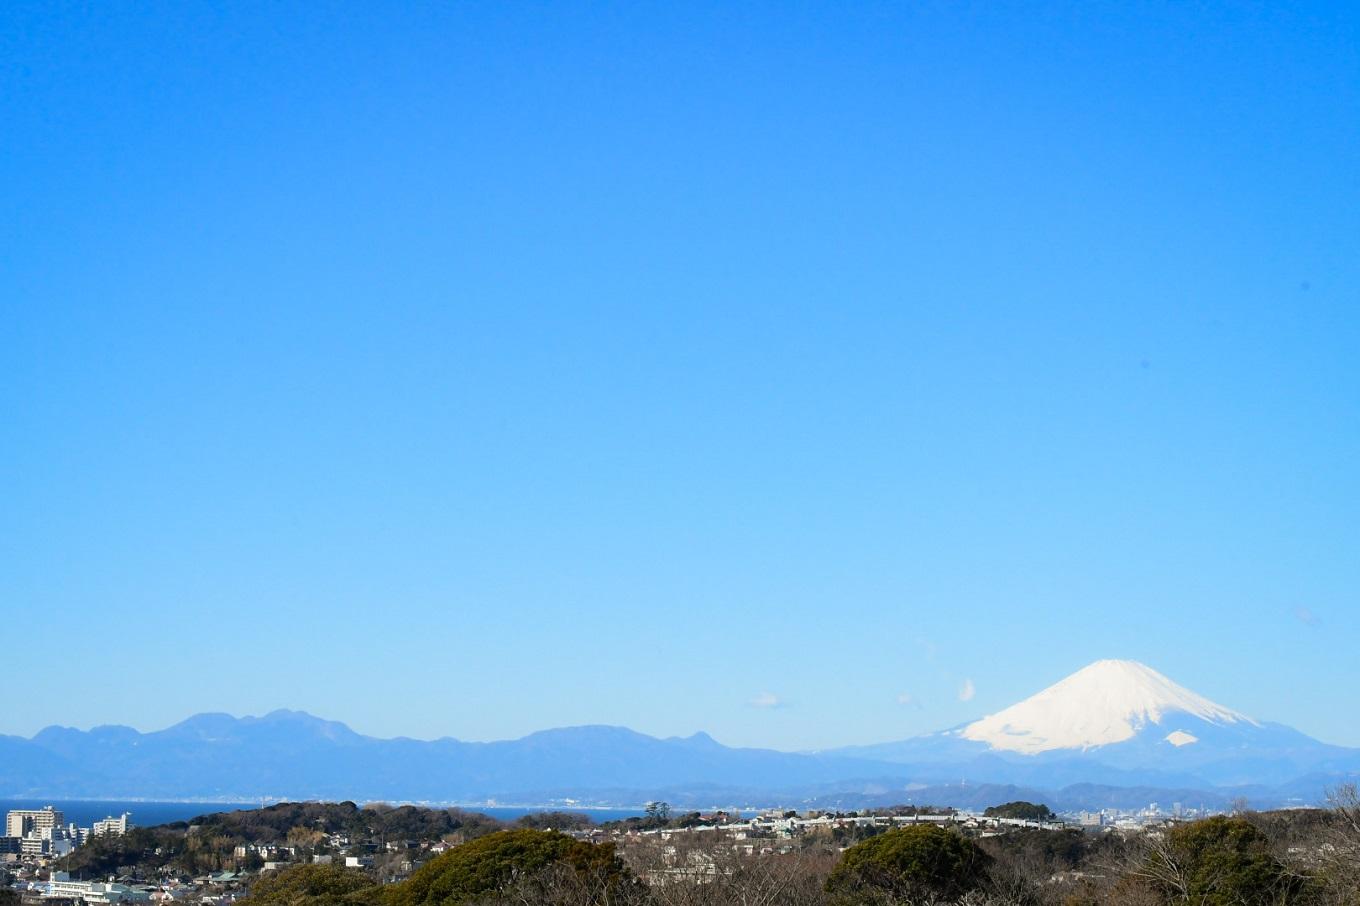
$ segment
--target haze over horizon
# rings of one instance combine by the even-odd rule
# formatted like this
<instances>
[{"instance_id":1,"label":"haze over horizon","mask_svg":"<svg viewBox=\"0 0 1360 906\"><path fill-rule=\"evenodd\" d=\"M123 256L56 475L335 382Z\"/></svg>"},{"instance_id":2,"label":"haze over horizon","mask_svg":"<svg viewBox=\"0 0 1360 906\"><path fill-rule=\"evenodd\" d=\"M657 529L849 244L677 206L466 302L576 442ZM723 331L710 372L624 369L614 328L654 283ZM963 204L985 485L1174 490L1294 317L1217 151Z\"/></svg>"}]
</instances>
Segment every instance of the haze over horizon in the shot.
<instances>
[{"instance_id":1,"label":"haze over horizon","mask_svg":"<svg viewBox=\"0 0 1360 906\"><path fill-rule=\"evenodd\" d=\"M1144 664L1128 660L1104 659L1090 664L1007 709L968 724L960 731L963 738L979 738L1007 750L1031 753L1052 748L1082 748L1116 742L1132 731L1121 719L1144 713L1156 720L1160 709L1168 707L1188 712L1200 718L1259 726L1260 722L1188 690ZM233 720L295 719L320 724L339 724L353 731L342 718L281 707L258 715L225 715ZM1015 725L1007 727L1003 720L1033 722L1036 718L1043 735L1036 738L1017 739ZM143 733L163 730L224 712L198 712L167 727L133 728ZM671 734L669 738L712 735L701 730L691 734ZM530 734L567 728L544 727ZM459 740L477 742L501 740ZM586 724L597 727L614 725ZM403 735L397 738L419 738Z\"/></svg>"},{"instance_id":2,"label":"haze over horizon","mask_svg":"<svg viewBox=\"0 0 1360 906\"><path fill-rule=\"evenodd\" d=\"M20 1L0 7L0 115L6 125L0 172L0 593L7 642L51 667L0 713L0 734L31 735L47 725L165 727L198 712L306 711L379 737L510 739L549 727L612 723L664 738L706 731L727 745L799 750L901 739L994 714L1099 658L1140 660L1214 702L1338 745L1360 746L1352 704L1360 676L1360 151L1360 9L1330 2L1230 9L1168 5L749 5L278 7L263 5L87 8Z\"/></svg>"},{"instance_id":3,"label":"haze over horizon","mask_svg":"<svg viewBox=\"0 0 1360 906\"><path fill-rule=\"evenodd\" d=\"M236 714L220 711L201 711L186 715L165 725L152 727L131 727L141 733L148 733L168 729L202 717L223 714L235 720L254 720L292 716L333 724L339 724L361 735L377 738L402 738L429 741L441 739L457 739L463 742L496 742L516 739L550 730L586 727L618 727L639 732L635 727L596 721L586 721L579 724L546 726L527 731L516 737L477 739L446 734L436 737L422 737L401 733L384 736L380 734L366 733L356 728L342 716L330 714L320 714L286 706L281 706L255 714ZM1135 673L1151 675L1157 685L1166 684L1168 678L1138 662L1116 659L1106 659L1090 663L1043 690L1039 690L1008 708L985 715L979 714L976 719L970 719L960 726L985 728L995 716L1008 714L1065 687L1087 675L1113 664L1118 671L1130 667ZM1226 709L1220 704L1203 698L1171 681L1172 699L1182 704L1187 701L1196 701L1210 713L1225 716L1230 720L1241 720L1254 724L1260 723L1255 716ZM1123 706L1097 698L1086 701L1078 710L1082 710L1101 702L1100 712L1107 707L1115 710L1096 714L1097 725L1107 732L1111 729L1104 721ZM677 732L673 733L653 732L646 734L660 739L683 738L698 735L713 737L707 730L700 728L690 732ZM114 726L130 726L114 722L105 722L84 727L71 728L85 731ZM776 746L753 742L742 744L749 747L779 749ZM1066 725L1074 715L1069 711L1058 718ZM939 727L932 731L925 731L926 734L958 728L952 727ZM67 726L60 724L49 724L40 729L45 730ZM1287 724L1286 720L1272 720L1265 722ZM855 744L855 742L837 744L828 748ZM752 707L768 707L762 703L754 702ZM872 742L883 742L892 741L885 737ZM1333 740L1318 740L1325 743L1337 744ZM919 736L923 733L913 733L912 736Z\"/></svg>"}]
</instances>

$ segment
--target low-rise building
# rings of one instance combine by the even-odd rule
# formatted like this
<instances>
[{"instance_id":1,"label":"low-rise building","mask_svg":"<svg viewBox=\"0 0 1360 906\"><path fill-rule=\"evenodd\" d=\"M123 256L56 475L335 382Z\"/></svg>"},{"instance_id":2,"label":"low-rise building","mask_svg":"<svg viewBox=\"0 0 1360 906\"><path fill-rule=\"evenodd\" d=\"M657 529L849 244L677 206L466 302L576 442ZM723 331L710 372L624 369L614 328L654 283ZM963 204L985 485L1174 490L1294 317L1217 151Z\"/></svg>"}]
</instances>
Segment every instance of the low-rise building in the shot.
<instances>
[{"instance_id":1,"label":"low-rise building","mask_svg":"<svg viewBox=\"0 0 1360 906\"><path fill-rule=\"evenodd\" d=\"M110 904L127 904L150 903L151 897L147 891L127 885L109 882L72 881L65 872L54 872L50 877L43 894L44 898L82 901L89 906L110 906Z\"/></svg>"}]
</instances>

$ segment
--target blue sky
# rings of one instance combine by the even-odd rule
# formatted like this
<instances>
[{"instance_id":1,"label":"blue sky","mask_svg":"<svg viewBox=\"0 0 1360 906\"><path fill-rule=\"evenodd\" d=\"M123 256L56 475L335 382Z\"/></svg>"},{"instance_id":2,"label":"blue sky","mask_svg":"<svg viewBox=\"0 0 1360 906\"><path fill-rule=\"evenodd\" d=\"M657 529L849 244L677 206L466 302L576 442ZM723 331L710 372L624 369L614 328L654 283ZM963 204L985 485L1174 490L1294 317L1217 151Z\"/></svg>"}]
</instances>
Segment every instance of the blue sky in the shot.
<instances>
[{"instance_id":1,"label":"blue sky","mask_svg":"<svg viewBox=\"0 0 1360 906\"><path fill-rule=\"evenodd\" d=\"M8 663L38 672L0 713L0 732L30 734L46 724L164 726L197 711L308 710L373 734L493 739L571 723L616 723L663 736L705 729L726 743L799 748L903 738L993 712L1099 657L1138 658L1224 705L1356 746L1360 598L1360 10L1350 4L117 4L6 3L0 11L0 590Z\"/></svg>"}]
</instances>

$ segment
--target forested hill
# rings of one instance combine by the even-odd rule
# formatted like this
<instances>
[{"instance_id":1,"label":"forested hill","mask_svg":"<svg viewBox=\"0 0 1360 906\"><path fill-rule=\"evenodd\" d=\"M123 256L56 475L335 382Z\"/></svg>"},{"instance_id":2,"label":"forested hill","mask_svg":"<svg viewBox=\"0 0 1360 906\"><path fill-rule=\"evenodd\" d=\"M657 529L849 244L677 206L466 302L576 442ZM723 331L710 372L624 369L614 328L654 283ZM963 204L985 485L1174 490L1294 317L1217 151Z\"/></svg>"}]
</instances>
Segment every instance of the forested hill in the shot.
<instances>
[{"instance_id":1,"label":"forested hill","mask_svg":"<svg viewBox=\"0 0 1360 906\"><path fill-rule=\"evenodd\" d=\"M289 859L304 859L323 852L369 854L386 849L389 841L401 849L408 843L471 839L508 826L484 814L453 808L437 809L373 804L361 807L349 801L337 803L308 802L284 803L264 808L208 814L188 821L130 830L126 835L96 838L67 857L61 867L76 876L95 877L128 873L122 869L135 866L141 874L169 873L191 875L220 870L257 868L273 847ZM235 854L242 845L250 850L245 856Z\"/></svg>"}]
</instances>

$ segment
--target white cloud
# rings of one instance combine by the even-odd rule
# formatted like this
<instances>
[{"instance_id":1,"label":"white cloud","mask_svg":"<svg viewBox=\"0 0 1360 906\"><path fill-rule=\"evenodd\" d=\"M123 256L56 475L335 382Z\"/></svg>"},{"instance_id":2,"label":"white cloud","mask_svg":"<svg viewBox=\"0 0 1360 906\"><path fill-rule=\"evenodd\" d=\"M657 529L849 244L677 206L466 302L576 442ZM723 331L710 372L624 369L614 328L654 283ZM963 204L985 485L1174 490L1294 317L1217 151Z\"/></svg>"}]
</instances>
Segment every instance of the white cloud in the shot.
<instances>
[{"instance_id":1,"label":"white cloud","mask_svg":"<svg viewBox=\"0 0 1360 906\"><path fill-rule=\"evenodd\" d=\"M784 703L782 699L774 693L767 691L763 691L748 702L751 707L766 709L773 709L783 707Z\"/></svg>"},{"instance_id":2,"label":"white cloud","mask_svg":"<svg viewBox=\"0 0 1360 906\"><path fill-rule=\"evenodd\" d=\"M910 693L905 691L898 694L896 699L899 705L910 706L920 707L920 702Z\"/></svg>"},{"instance_id":3,"label":"white cloud","mask_svg":"<svg viewBox=\"0 0 1360 906\"><path fill-rule=\"evenodd\" d=\"M976 692L974 684L971 678L966 678L960 687L958 694L958 700L965 702L971 701L974 697Z\"/></svg>"},{"instance_id":4,"label":"white cloud","mask_svg":"<svg viewBox=\"0 0 1360 906\"><path fill-rule=\"evenodd\" d=\"M1319 625L1320 621L1316 615L1308 607L1300 606L1295 609L1295 615L1298 620L1306 625L1313 626Z\"/></svg>"}]
</instances>

